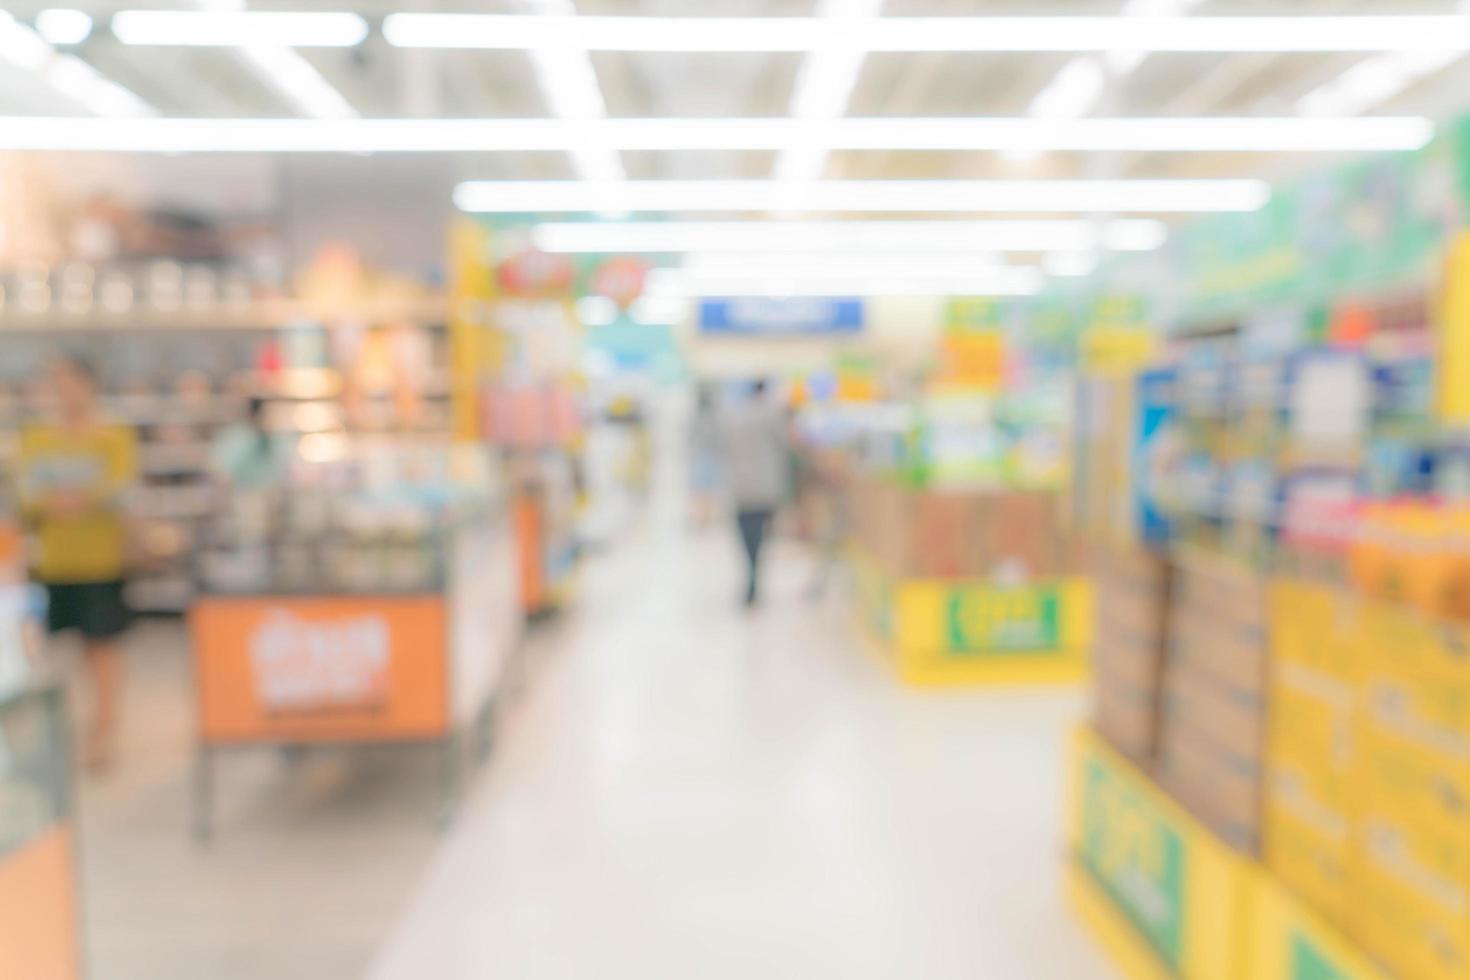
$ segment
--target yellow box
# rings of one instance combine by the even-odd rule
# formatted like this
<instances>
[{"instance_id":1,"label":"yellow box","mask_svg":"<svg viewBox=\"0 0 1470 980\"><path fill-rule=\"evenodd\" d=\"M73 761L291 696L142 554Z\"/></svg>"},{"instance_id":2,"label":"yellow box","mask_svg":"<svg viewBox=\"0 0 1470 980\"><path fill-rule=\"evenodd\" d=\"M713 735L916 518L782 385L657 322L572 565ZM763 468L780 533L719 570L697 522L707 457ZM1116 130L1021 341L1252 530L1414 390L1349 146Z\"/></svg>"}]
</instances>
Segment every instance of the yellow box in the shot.
<instances>
[{"instance_id":1,"label":"yellow box","mask_svg":"<svg viewBox=\"0 0 1470 980\"><path fill-rule=\"evenodd\" d=\"M1239 977L1251 980L1388 980L1338 929L1307 908L1268 874L1257 870L1252 876L1249 926L1246 939L1245 965Z\"/></svg>"},{"instance_id":2,"label":"yellow box","mask_svg":"<svg viewBox=\"0 0 1470 980\"><path fill-rule=\"evenodd\" d=\"M1312 759L1323 768L1344 773L1351 768L1353 760L1354 720L1357 691L1352 685L1316 671L1309 666L1292 661L1274 664L1269 706L1269 719L1266 749L1268 758Z\"/></svg>"},{"instance_id":3,"label":"yellow box","mask_svg":"<svg viewBox=\"0 0 1470 980\"><path fill-rule=\"evenodd\" d=\"M1434 980L1464 980L1470 976L1470 898L1465 871L1470 851L1453 845L1442 851L1430 843L1426 835L1399 824L1369 816L1362 825L1362 847L1353 862L1353 893L1361 911L1355 926L1362 946L1401 976Z\"/></svg>"},{"instance_id":4,"label":"yellow box","mask_svg":"<svg viewBox=\"0 0 1470 980\"><path fill-rule=\"evenodd\" d=\"M1360 738L1359 794L1362 813L1376 813L1406 821L1409 825L1432 830L1470 834L1470 763L1462 756L1448 754L1430 743L1412 740L1397 733L1378 729L1367 729Z\"/></svg>"},{"instance_id":5,"label":"yellow box","mask_svg":"<svg viewBox=\"0 0 1470 980\"><path fill-rule=\"evenodd\" d=\"M1265 865L1329 921L1346 929L1353 903L1349 892L1355 819L1352 781L1345 776L1323 777L1306 762L1293 768L1276 763L1268 769L1262 836L1262 854Z\"/></svg>"}]
</instances>

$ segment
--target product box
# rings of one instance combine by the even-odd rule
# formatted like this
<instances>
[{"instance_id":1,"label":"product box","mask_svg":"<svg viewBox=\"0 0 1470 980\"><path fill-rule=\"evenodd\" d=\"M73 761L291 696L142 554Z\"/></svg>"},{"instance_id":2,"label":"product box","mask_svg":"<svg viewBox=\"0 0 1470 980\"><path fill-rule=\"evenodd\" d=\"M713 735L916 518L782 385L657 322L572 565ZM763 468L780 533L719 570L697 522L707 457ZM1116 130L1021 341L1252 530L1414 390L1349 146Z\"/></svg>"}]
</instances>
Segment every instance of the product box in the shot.
<instances>
[{"instance_id":1,"label":"product box","mask_svg":"<svg viewBox=\"0 0 1470 980\"><path fill-rule=\"evenodd\" d=\"M1130 687L1119 684L1098 686L1094 694L1093 715L1095 729L1115 747L1134 760L1147 766L1151 765L1156 749L1158 718L1158 692L1156 688L1144 687Z\"/></svg>"},{"instance_id":2,"label":"product box","mask_svg":"<svg viewBox=\"0 0 1470 980\"><path fill-rule=\"evenodd\" d=\"M1167 618L1170 576L1167 562L1145 549L1093 543L1088 560L1096 590L1097 620L1094 654L1094 720L1099 731L1132 758L1148 766L1156 756L1164 656L1167 645Z\"/></svg>"},{"instance_id":3,"label":"product box","mask_svg":"<svg viewBox=\"0 0 1470 980\"><path fill-rule=\"evenodd\" d=\"M1328 791L1326 800L1318 792L1322 784L1312 776L1310 765L1291 767L1275 762L1269 764L1262 827L1262 854L1265 865L1291 889L1335 925L1350 930L1352 911L1352 848L1356 817L1349 802L1352 784L1345 783Z\"/></svg>"},{"instance_id":4,"label":"product box","mask_svg":"<svg viewBox=\"0 0 1470 980\"><path fill-rule=\"evenodd\" d=\"M1268 670L1265 587L1250 568L1214 555L1187 548L1176 562L1164 673L1164 703L1160 734L1160 778L1202 820L1235 847L1254 854L1259 844L1261 829Z\"/></svg>"},{"instance_id":5,"label":"product box","mask_svg":"<svg viewBox=\"0 0 1470 980\"><path fill-rule=\"evenodd\" d=\"M1353 928L1365 949L1399 976L1437 980L1461 980L1470 975L1470 880L1470 849L1461 844L1436 841L1408 832L1398 822L1368 818L1361 827L1362 849L1354 863L1353 896L1361 905Z\"/></svg>"},{"instance_id":6,"label":"product box","mask_svg":"<svg viewBox=\"0 0 1470 980\"><path fill-rule=\"evenodd\" d=\"M1259 844L1261 797L1261 777L1258 761L1239 755L1212 743L1209 739L1166 711L1159 767L1160 783L1230 846L1247 853L1255 853Z\"/></svg>"}]
</instances>

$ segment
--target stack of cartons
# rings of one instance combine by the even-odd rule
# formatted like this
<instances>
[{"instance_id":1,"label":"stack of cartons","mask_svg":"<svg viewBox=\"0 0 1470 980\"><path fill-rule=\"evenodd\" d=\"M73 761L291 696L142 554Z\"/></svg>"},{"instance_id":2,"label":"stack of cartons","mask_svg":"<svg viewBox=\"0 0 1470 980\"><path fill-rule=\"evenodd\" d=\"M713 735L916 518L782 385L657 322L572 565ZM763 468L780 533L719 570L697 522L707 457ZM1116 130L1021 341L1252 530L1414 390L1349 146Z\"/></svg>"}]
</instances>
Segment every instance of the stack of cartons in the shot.
<instances>
[{"instance_id":1,"label":"stack of cartons","mask_svg":"<svg viewBox=\"0 0 1470 980\"><path fill-rule=\"evenodd\" d=\"M953 580L1000 577L1033 579L1075 572L1072 552L1062 526L1059 495L1050 490L979 490L913 489L890 477L869 474L856 481L853 493L855 547L893 580L928 579Z\"/></svg>"},{"instance_id":2,"label":"stack of cartons","mask_svg":"<svg viewBox=\"0 0 1470 980\"><path fill-rule=\"evenodd\" d=\"M1167 641L1170 575L1168 562L1149 550L1115 545L1095 545L1091 558L1097 613L1093 663L1094 725L1098 732L1126 755L1150 770L1156 757L1163 664Z\"/></svg>"},{"instance_id":3,"label":"stack of cartons","mask_svg":"<svg viewBox=\"0 0 1470 980\"><path fill-rule=\"evenodd\" d=\"M1357 820L1354 791L1357 762L1355 727L1359 688L1360 608L1355 598L1329 583L1282 577L1270 586L1270 722L1267 736L1265 802L1262 846L1264 862L1283 882L1339 928L1347 929L1353 907L1350 883L1353 835Z\"/></svg>"},{"instance_id":4,"label":"stack of cartons","mask_svg":"<svg viewBox=\"0 0 1470 980\"><path fill-rule=\"evenodd\" d=\"M1363 679L1357 743L1361 759L1356 796L1360 818L1353 865L1354 931L1366 949L1398 975L1433 980L1461 980L1470 975L1470 632L1402 606L1370 601L1362 606Z\"/></svg>"},{"instance_id":5,"label":"stack of cartons","mask_svg":"<svg viewBox=\"0 0 1470 980\"><path fill-rule=\"evenodd\" d=\"M1161 726L1159 770L1161 783L1227 843L1249 854L1259 848L1266 704L1266 588L1263 577L1250 567L1207 553L1186 549L1176 560Z\"/></svg>"}]
</instances>

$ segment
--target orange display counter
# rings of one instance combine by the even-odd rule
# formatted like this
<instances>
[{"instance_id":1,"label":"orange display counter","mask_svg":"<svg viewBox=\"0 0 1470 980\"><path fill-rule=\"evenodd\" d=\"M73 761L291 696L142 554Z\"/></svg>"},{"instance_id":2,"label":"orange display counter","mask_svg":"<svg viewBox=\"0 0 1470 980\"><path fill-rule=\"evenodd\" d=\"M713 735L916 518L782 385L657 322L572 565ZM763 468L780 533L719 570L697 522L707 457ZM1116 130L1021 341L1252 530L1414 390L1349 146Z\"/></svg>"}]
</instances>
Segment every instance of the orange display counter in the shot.
<instances>
[{"instance_id":1,"label":"orange display counter","mask_svg":"<svg viewBox=\"0 0 1470 980\"><path fill-rule=\"evenodd\" d=\"M333 745L394 742L439 743L443 750L445 814L457 800L466 733L480 732L476 745L487 745L492 705L503 684L524 627L515 541L509 516L501 513L464 524L450 535L446 578L439 591L408 594L308 595L211 595L199 600L190 614L197 711L196 834L207 838L211 833L215 753L230 747Z\"/></svg>"}]
</instances>

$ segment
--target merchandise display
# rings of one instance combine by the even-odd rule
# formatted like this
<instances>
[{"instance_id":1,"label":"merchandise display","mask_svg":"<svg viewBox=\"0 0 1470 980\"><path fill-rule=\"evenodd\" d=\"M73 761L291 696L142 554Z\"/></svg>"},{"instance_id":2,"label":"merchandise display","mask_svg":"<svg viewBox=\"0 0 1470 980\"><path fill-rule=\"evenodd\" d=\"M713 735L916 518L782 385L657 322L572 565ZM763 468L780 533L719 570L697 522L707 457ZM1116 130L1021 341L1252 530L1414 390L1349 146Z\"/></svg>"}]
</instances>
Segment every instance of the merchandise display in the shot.
<instances>
[{"instance_id":1,"label":"merchandise display","mask_svg":"<svg viewBox=\"0 0 1470 980\"><path fill-rule=\"evenodd\" d=\"M1470 536L1466 530L1461 427L1446 410L1442 373L1467 323L1424 300L1437 288L1451 290L1462 269L1450 261L1429 281L1424 261L1379 286L1381 302L1341 282L1294 305L1243 299L1226 317L1185 320L1135 380L1091 382L1081 405L1101 408L1079 443L1077 509L1092 538L1099 613L1092 724L1076 742L1072 890L1077 908L1135 976L1317 977L1449 980L1470 975L1470 855L1463 807L1470 680L1463 654L1470 645ZM1139 422L1152 402L1172 444L1158 454L1157 426ZM1090 496L1128 471L1139 491ZM1430 256L1434 238L1415 233L1411 245ZM1453 256L1451 228L1438 239Z\"/></svg>"},{"instance_id":2,"label":"merchandise display","mask_svg":"<svg viewBox=\"0 0 1470 980\"><path fill-rule=\"evenodd\" d=\"M446 812L456 801L466 736L487 739L490 712L519 644L522 618L512 507L486 448L471 444L317 434L302 438L298 458L279 485L235 493L211 525L200 561L205 592L189 613L197 685L201 779L196 783L197 832L207 837L211 827L210 775L216 750L230 746L404 741L439 742L444 750Z\"/></svg>"},{"instance_id":3,"label":"merchandise display","mask_svg":"<svg viewBox=\"0 0 1470 980\"><path fill-rule=\"evenodd\" d=\"M864 472L852 482L851 549L859 612L879 643L891 652L901 678L916 684L952 684L1079 679L1084 668L1092 634L1092 587L1082 573L1077 547L1064 522L1062 494L1051 490L1018 488L934 489L913 487L891 474Z\"/></svg>"}]
</instances>

